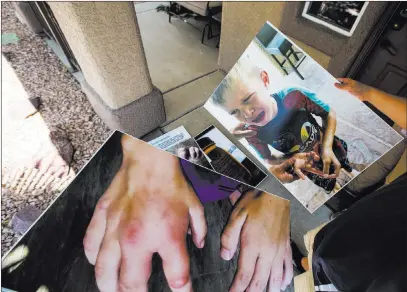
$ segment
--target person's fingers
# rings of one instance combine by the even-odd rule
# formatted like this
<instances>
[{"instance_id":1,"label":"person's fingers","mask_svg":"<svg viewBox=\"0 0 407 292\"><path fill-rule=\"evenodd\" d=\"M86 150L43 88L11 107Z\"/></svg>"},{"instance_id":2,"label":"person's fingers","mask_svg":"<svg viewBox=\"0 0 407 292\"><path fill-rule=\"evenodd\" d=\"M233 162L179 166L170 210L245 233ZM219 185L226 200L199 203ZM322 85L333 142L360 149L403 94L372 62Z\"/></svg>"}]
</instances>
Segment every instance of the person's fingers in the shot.
<instances>
[{"instance_id":1,"label":"person's fingers","mask_svg":"<svg viewBox=\"0 0 407 292\"><path fill-rule=\"evenodd\" d=\"M93 265L95 264L103 238L105 233L107 217L107 209L110 204L105 201L99 201L96 207L93 215L89 225L88 226L85 236L83 240L84 250L86 256L89 262Z\"/></svg>"},{"instance_id":2,"label":"person's fingers","mask_svg":"<svg viewBox=\"0 0 407 292\"><path fill-rule=\"evenodd\" d=\"M331 161L327 159L326 158L323 162L323 172L324 176L328 176L330 173L330 169Z\"/></svg>"},{"instance_id":3,"label":"person's fingers","mask_svg":"<svg viewBox=\"0 0 407 292\"><path fill-rule=\"evenodd\" d=\"M302 172L300 168L296 167L294 167L294 171L297 175L299 177L303 180L305 180L305 176L303 172Z\"/></svg>"},{"instance_id":4,"label":"person's fingers","mask_svg":"<svg viewBox=\"0 0 407 292\"><path fill-rule=\"evenodd\" d=\"M284 161L284 162L280 164L280 167L284 170L286 170L293 166L295 164L296 160L294 157L292 157L288 159Z\"/></svg>"},{"instance_id":5,"label":"person's fingers","mask_svg":"<svg viewBox=\"0 0 407 292\"><path fill-rule=\"evenodd\" d=\"M284 291L291 282L293 277L293 271L292 252L290 243L289 239L287 242L287 246L284 258L284 269L282 283L282 290Z\"/></svg>"},{"instance_id":6,"label":"person's fingers","mask_svg":"<svg viewBox=\"0 0 407 292\"><path fill-rule=\"evenodd\" d=\"M284 257L286 248L285 247L280 247L277 254L274 258L272 264L268 287L268 292L280 292L282 284L283 278L283 273Z\"/></svg>"},{"instance_id":7,"label":"person's fingers","mask_svg":"<svg viewBox=\"0 0 407 292\"><path fill-rule=\"evenodd\" d=\"M336 159L334 159L333 162L335 169L335 173L334 171L335 177L338 177L340 173L341 166L340 162Z\"/></svg>"},{"instance_id":8,"label":"person's fingers","mask_svg":"<svg viewBox=\"0 0 407 292\"><path fill-rule=\"evenodd\" d=\"M348 88L351 83L352 80L348 78L337 78L337 80L341 83L334 83L334 86L340 89L344 89Z\"/></svg>"},{"instance_id":9,"label":"person's fingers","mask_svg":"<svg viewBox=\"0 0 407 292\"><path fill-rule=\"evenodd\" d=\"M320 157L316 152L312 151L310 152L311 158L313 161L319 161L320 159Z\"/></svg>"},{"instance_id":10,"label":"person's fingers","mask_svg":"<svg viewBox=\"0 0 407 292\"><path fill-rule=\"evenodd\" d=\"M164 272L170 288L173 292L192 292L192 282L190 276L190 267L188 251L187 250L185 238L180 238L179 240L173 241L170 240L162 250L159 250L159 253L162 259L163 267Z\"/></svg>"},{"instance_id":11,"label":"person's fingers","mask_svg":"<svg viewBox=\"0 0 407 292\"><path fill-rule=\"evenodd\" d=\"M104 235L97 256L95 266L95 276L98 287L102 292L107 291L118 291L118 283L120 266L122 253L121 252L119 237L120 224L124 210L117 200L113 201L114 196L117 194L117 184L121 183L121 176L116 176L106 192L98 202L99 209L106 210L109 205L109 213L106 222L106 229L100 233ZM84 242L85 250L90 245L85 238ZM97 239L95 233L93 233L95 239ZM94 228L91 232L95 232Z\"/></svg>"},{"instance_id":12,"label":"person's fingers","mask_svg":"<svg viewBox=\"0 0 407 292\"><path fill-rule=\"evenodd\" d=\"M113 200L117 194L120 190L119 186L122 182L122 179L116 175L111 184L106 191L99 200L96 206L91 220L88 226L83 242L85 254L88 260L91 264L95 264L99 251L101 245L104 237L107 224L107 212Z\"/></svg>"},{"instance_id":13,"label":"person's fingers","mask_svg":"<svg viewBox=\"0 0 407 292\"><path fill-rule=\"evenodd\" d=\"M205 239L207 232L207 228L203 205L201 203L197 198L193 198L189 207L190 227L193 240L197 248L203 248L205 243Z\"/></svg>"},{"instance_id":14,"label":"person's fingers","mask_svg":"<svg viewBox=\"0 0 407 292\"><path fill-rule=\"evenodd\" d=\"M267 255L267 258L261 257L258 258L256 264L254 274L249 285L249 286L246 291L249 292L259 292L264 291L270 276L272 262L271 261L269 255Z\"/></svg>"},{"instance_id":15,"label":"person's fingers","mask_svg":"<svg viewBox=\"0 0 407 292\"><path fill-rule=\"evenodd\" d=\"M286 183L290 183L296 180L298 180L298 176L295 176L291 174L285 173L283 175L282 173L281 179L280 177L281 182Z\"/></svg>"},{"instance_id":16,"label":"person's fingers","mask_svg":"<svg viewBox=\"0 0 407 292\"><path fill-rule=\"evenodd\" d=\"M104 240L100 250L98 254L95 266L95 274L97 285L100 291L105 292L118 291L118 276L120 265L121 257L121 253L119 241L113 237L106 236L108 239Z\"/></svg>"},{"instance_id":17,"label":"person's fingers","mask_svg":"<svg viewBox=\"0 0 407 292\"><path fill-rule=\"evenodd\" d=\"M153 252L149 249L149 245L143 244L143 240L145 235L142 225L139 219L135 218L127 222L120 237L121 257L120 272L118 288L120 292L133 291L147 291L147 284L151 273L151 269Z\"/></svg>"},{"instance_id":18,"label":"person's fingers","mask_svg":"<svg viewBox=\"0 0 407 292\"><path fill-rule=\"evenodd\" d=\"M245 291L248 286L252 280L255 269L256 262L258 257L259 253L258 247L255 245L249 246L244 246L242 245L239 255L237 271L229 291L232 292L236 292Z\"/></svg>"},{"instance_id":19,"label":"person's fingers","mask_svg":"<svg viewBox=\"0 0 407 292\"><path fill-rule=\"evenodd\" d=\"M232 213L229 218L228 222L222 233L221 238L221 256L224 260L228 260L232 259L237 248L239 242L240 236L241 231L247 217L247 213L242 210L244 209L240 209L236 208Z\"/></svg>"}]
</instances>

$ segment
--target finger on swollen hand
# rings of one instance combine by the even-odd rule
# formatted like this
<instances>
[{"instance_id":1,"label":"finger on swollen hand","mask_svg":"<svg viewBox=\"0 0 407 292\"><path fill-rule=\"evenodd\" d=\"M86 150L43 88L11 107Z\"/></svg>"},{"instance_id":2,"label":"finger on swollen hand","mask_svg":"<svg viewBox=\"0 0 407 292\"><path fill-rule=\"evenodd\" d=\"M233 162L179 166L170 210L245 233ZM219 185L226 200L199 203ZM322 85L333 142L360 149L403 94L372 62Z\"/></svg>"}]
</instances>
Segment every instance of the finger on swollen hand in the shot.
<instances>
[{"instance_id":1,"label":"finger on swollen hand","mask_svg":"<svg viewBox=\"0 0 407 292\"><path fill-rule=\"evenodd\" d=\"M291 282L293 277L293 271L292 252L290 243L289 239L287 242L287 246L284 258L284 269L283 274L282 287L281 287L283 291L289 286Z\"/></svg>"},{"instance_id":2,"label":"finger on swollen hand","mask_svg":"<svg viewBox=\"0 0 407 292\"><path fill-rule=\"evenodd\" d=\"M121 260L119 282L118 287L120 292L137 291L148 291L148 281L151 274L152 266L152 260L153 252L148 249L148 246L143 245L142 240L133 245L130 237L130 241L124 240L120 240L121 254ZM138 236L143 237L142 232Z\"/></svg>"},{"instance_id":3,"label":"finger on swollen hand","mask_svg":"<svg viewBox=\"0 0 407 292\"><path fill-rule=\"evenodd\" d=\"M236 292L245 291L249 285L253 277L255 270L256 262L259 254L258 251L258 247L255 245L246 245L242 244L239 255L237 271L229 291L232 292ZM267 279L266 282L267 284Z\"/></svg>"},{"instance_id":4,"label":"finger on swollen hand","mask_svg":"<svg viewBox=\"0 0 407 292\"><path fill-rule=\"evenodd\" d=\"M88 226L85 236L83 240L84 250L86 256L89 262L93 265L95 264L99 251L100 247L102 243L106 228L107 214L108 203L106 201L100 200L96 206L96 207L89 225Z\"/></svg>"},{"instance_id":5,"label":"finger on swollen hand","mask_svg":"<svg viewBox=\"0 0 407 292\"><path fill-rule=\"evenodd\" d=\"M177 241L169 240L167 244L162 246L158 251L158 252L162 259L163 269L170 288L172 292L192 292L192 282L190 276L190 266L189 257L186 244L185 238L181 238Z\"/></svg>"},{"instance_id":6,"label":"finger on swollen hand","mask_svg":"<svg viewBox=\"0 0 407 292\"><path fill-rule=\"evenodd\" d=\"M205 239L207 232L207 226L204 212L204 208L201 203L197 198L195 198L191 201L191 205L189 207L190 227L193 240L197 248L203 248L205 243Z\"/></svg>"},{"instance_id":7,"label":"finger on swollen hand","mask_svg":"<svg viewBox=\"0 0 407 292\"><path fill-rule=\"evenodd\" d=\"M224 260L228 260L232 259L237 248L240 238L241 231L248 215L242 211L237 206L230 216L227 224L222 233L221 238L221 256Z\"/></svg>"},{"instance_id":8,"label":"finger on swollen hand","mask_svg":"<svg viewBox=\"0 0 407 292\"><path fill-rule=\"evenodd\" d=\"M118 276L120 265L121 258L121 254L120 245L118 239L114 237L107 236L103 243L99 252L95 266L95 275L98 288L101 292L105 292L118 291Z\"/></svg>"},{"instance_id":9,"label":"finger on swollen hand","mask_svg":"<svg viewBox=\"0 0 407 292\"><path fill-rule=\"evenodd\" d=\"M107 211L112 202L114 198L119 192L119 186L122 182L121 178L116 176L113 180L111 184L106 191L101 197L96 205L92 218L89 224L83 241L85 254L88 260L91 264L95 264L98 253L104 237L107 225Z\"/></svg>"},{"instance_id":10,"label":"finger on swollen hand","mask_svg":"<svg viewBox=\"0 0 407 292\"><path fill-rule=\"evenodd\" d=\"M264 291L269 279L271 271L271 267L272 263L270 259L271 258L269 254L268 254L264 256L266 257L258 256L256 264L254 274L249 285L249 286L246 291L249 292L253 292Z\"/></svg>"},{"instance_id":11,"label":"finger on swollen hand","mask_svg":"<svg viewBox=\"0 0 407 292\"><path fill-rule=\"evenodd\" d=\"M268 285L268 292L280 292L282 285L283 277L283 273L284 257L286 248L285 247L280 247L276 256L274 257L273 262L271 268L271 272Z\"/></svg>"}]
</instances>

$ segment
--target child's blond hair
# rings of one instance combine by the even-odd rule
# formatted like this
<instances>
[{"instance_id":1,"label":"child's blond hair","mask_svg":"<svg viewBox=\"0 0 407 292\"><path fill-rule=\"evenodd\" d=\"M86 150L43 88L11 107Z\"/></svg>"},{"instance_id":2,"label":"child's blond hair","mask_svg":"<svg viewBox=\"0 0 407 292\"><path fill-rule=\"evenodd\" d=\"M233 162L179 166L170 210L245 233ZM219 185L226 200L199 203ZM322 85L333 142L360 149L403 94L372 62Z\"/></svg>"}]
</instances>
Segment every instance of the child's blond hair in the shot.
<instances>
[{"instance_id":1,"label":"child's blond hair","mask_svg":"<svg viewBox=\"0 0 407 292\"><path fill-rule=\"evenodd\" d=\"M225 102L225 93L229 90L233 88L240 82L247 82L257 77L260 81L260 68L253 64L247 55L243 54L229 72L216 89L211 98L214 103L218 105L223 105Z\"/></svg>"}]
</instances>

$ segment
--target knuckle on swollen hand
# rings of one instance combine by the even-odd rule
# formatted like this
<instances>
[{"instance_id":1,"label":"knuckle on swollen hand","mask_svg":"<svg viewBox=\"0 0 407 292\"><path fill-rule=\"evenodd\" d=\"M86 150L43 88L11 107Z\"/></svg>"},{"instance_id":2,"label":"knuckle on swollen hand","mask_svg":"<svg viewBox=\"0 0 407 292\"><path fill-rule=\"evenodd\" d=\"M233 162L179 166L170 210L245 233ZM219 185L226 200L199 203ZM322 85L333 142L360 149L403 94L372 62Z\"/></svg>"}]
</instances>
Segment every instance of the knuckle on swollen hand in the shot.
<instances>
[{"instance_id":1,"label":"knuckle on swollen hand","mask_svg":"<svg viewBox=\"0 0 407 292\"><path fill-rule=\"evenodd\" d=\"M104 277L106 269L105 270L104 264L103 264L99 262L97 262L95 266L95 277L98 281L99 280Z\"/></svg>"},{"instance_id":2,"label":"knuckle on swollen hand","mask_svg":"<svg viewBox=\"0 0 407 292\"><path fill-rule=\"evenodd\" d=\"M121 279L118 284L119 288L118 286L120 292L134 291L138 286L136 283L132 283L132 282L127 280L123 280Z\"/></svg>"},{"instance_id":3,"label":"knuckle on swollen hand","mask_svg":"<svg viewBox=\"0 0 407 292\"><path fill-rule=\"evenodd\" d=\"M253 286L254 284L254 288L256 288L256 291L260 291L257 289L262 288L266 285L265 284L266 281L262 279L256 279L258 280L254 281Z\"/></svg>"},{"instance_id":4,"label":"knuckle on swollen hand","mask_svg":"<svg viewBox=\"0 0 407 292\"><path fill-rule=\"evenodd\" d=\"M132 220L126 227L124 231L123 235L121 239L124 244L129 244L133 245L139 243L142 239L141 230L142 232L142 226L140 222L135 220Z\"/></svg>"},{"instance_id":5,"label":"knuckle on swollen hand","mask_svg":"<svg viewBox=\"0 0 407 292\"><path fill-rule=\"evenodd\" d=\"M273 285L277 285L282 283L282 276L280 275L278 276L272 277L272 283Z\"/></svg>"},{"instance_id":6,"label":"knuckle on swollen hand","mask_svg":"<svg viewBox=\"0 0 407 292\"><path fill-rule=\"evenodd\" d=\"M98 202L95 209L98 210L106 210L108 207L110 202L109 200L105 198L101 198Z\"/></svg>"}]
</instances>

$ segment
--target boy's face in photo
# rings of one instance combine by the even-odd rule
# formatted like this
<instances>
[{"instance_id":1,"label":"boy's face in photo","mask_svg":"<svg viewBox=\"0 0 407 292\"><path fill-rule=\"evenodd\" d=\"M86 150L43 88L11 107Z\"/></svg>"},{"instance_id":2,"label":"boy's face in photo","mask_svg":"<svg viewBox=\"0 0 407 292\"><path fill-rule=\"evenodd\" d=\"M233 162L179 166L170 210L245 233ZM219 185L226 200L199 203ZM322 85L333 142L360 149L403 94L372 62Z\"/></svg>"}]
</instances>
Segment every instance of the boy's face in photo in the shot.
<instances>
[{"instance_id":1,"label":"boy's face in photo","mask_svg":"<svg viewBox=\"0 0 407 292\"><path fill-rule=\"evenodd\" d=\"M249 125L264 126L272 120L277 115L277 105L275 99L271 97L267 89L269 82L269 78L267 72L261 71L258 76L254 76L248 80L238 80L233 88L231 88L224 93L225 94L224 98L225 102L223 105L224 109L230 114L234 116L240 121Z\"/></svg>"}]
</instances>

